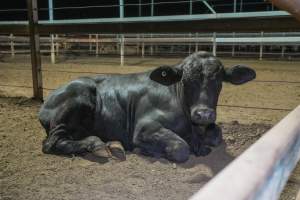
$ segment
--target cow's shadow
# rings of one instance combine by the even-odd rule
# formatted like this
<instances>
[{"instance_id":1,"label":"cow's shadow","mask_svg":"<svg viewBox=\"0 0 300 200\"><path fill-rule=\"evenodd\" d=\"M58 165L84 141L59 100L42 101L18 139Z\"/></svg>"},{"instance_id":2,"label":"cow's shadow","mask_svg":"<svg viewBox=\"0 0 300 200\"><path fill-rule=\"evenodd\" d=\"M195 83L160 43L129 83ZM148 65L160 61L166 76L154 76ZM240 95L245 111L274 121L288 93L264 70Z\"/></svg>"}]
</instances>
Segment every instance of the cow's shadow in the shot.
<instances>
[{"instance_id":1,"label":"cow's shadow","mask_svg":"<svg viewBox=\"0 0 300 200\"><path fill-rule=\"evenodd\" d=\"M214 176L215 175L220 171L226 167L235 157L228 153L226 149L227 144L223 142L219 147L214 148L212 152L209 154L210 155L197 157L193 155L190 155L189 160L184 163L177 164L178 167L189 169L201 164L206 166L211 169L211 170ZM139 156L141 156L145 159L151 163L157 162L157 161L163 164L170 165L170 161L160 158L147 157L142 155Z\"/></svg>"},{"instance_id":2,"label":"cow's shadow","mask_svg":"<svg viewBox=\"0 0 300 200\"><path fill-rule=\"evenodd\" d=\"M189 169L199 165L204 165L208 167L211 171L213 176L214 175L215 175L230 163L235 157L228 153L226 149L226 145L224 142L218 147L213 149L213 150L209 155L200 157L197 157L193 155L190 155L189 160L184 163L176 164L176 166L187 169ZM135 154L142 159L148 161L146 162L153 163L158 162L164 165L169 165L173 163L169 161L168 160L163 158L151 157L142 155L139 151L134 151L132 152L126 152L127 156L130 156L131 154ZM90 153L85 153L87 154L83 154L75 155L91 162L102 164L112 161L110 159L104 158L100 158ZM196 177L196 181L200 181L197 179L205 179L202 181L208 180L211 178L206 176L202 176L200 177ZM57 155L59 156L66 157L72 159L73 156L67 155ZM126 161L124 162L128 162L130 161Z\"/></svg>"}]
</instances>

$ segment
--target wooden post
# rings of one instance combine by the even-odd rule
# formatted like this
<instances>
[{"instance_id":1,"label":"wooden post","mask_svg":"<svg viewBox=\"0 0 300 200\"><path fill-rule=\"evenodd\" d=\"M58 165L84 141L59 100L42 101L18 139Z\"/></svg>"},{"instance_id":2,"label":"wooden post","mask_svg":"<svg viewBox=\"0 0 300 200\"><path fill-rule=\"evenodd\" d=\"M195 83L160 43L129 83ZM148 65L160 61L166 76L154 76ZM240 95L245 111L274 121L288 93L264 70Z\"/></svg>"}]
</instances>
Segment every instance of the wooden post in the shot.
<instances>
[{"instance_id":1,"label":"wooden post","mask_svg":"<svg viewBox=\"0 0 300 200\"><path fill-rule=\"evenodd\" d=\"M33 92L34 98L43 101L43 93L42 78L41 67L40 46L40 40L38 30L38 13L37 0L27 0L28 11L29 29L30 38L31 56L32 70L33 88Z\"/></svg>"},{"instance_id":2,"label":"wooden post","mask_svg":"<svg viewBox=\"0 0 300 200\"><path fill-rule=\"evenodd\" d=\"M14 58L15 56L15 50L14 45L13 34L10 34L9 39L10 37L10 43L11 53L11 57Z\"/></svg>"},{"instance_id":3,"label":"wooden post","mask_svg":"<svg viewBox=\"0 0 300 200\"><path fill-rule=\"evenodd\" d=\"M50 55L51 53L51 63L54 64L55 64L55 49L54 40L54 36L52 33L50 36L51 43L50 46L51 46L50 49L51 47L50 53L51 51Z\"/></svg>"}]
</instances>

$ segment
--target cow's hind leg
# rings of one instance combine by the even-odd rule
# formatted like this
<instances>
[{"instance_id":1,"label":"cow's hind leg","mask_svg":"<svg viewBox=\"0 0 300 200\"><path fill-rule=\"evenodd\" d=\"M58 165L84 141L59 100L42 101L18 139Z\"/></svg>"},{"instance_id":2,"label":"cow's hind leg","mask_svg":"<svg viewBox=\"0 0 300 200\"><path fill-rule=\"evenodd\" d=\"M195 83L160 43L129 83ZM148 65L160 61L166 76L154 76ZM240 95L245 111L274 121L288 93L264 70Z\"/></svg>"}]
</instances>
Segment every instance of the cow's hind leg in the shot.
<instances>
[{"instance_id":1,"label":"cow's hind leg","mask_svg":"<svg viewBox=\"0 0 300 200\"><path fill-rule=\"evenodd\" d=\"M50 131L48 137L44 140L43 145L42 151L45 153L66 154L66 155L71 154L79 154L87 152L90 152L98 156L105 157L109 157L110 155L109 151L106 146L106 145L99 137L95 136L89 136L83 139L79 140L75 140L67 133L66 126L61 124L61 125L56 126L55 128Z\"/></svg>"},{"instance_id":2,"label":"cow's hind leg","mask_svg":"<svg viewBox=\"0 0 300 200\"><path fill-rule=\"evenodd\" d=\"M47 137L43 143L43 152L47 153L64 154L78 154L88 152L96 153L100 150L105 149L106 147L105 143L101 141L99 137L93 136L95 134L93 131L95 117L95 113L100 100L97 100L96 89L94 82L89 79L82 79L70 83L70 84L58 90L49 97L42 108L40 112L39 118L47 133Z\"/></svg>"}]
</instances>

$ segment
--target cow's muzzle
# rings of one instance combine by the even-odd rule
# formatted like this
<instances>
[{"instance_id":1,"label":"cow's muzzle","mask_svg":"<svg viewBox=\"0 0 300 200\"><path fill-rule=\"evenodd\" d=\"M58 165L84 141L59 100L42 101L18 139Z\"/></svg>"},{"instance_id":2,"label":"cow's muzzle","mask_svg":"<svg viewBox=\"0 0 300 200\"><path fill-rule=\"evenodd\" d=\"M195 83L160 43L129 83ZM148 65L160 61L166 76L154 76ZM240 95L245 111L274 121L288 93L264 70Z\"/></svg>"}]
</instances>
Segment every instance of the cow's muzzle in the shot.
<instances>
[{"instance_id":1,"label":"cow's muzzle","mask_svg":"<svg viewBox=\"0 0 300 200\"><path fill-rule=\"evenodd\" d=\"M192 110L191 117L193 123L200 125L207 125L215 122L216 120L216 111L214 109L208 108L196 108Z\"/></svg>"}]
</instances>

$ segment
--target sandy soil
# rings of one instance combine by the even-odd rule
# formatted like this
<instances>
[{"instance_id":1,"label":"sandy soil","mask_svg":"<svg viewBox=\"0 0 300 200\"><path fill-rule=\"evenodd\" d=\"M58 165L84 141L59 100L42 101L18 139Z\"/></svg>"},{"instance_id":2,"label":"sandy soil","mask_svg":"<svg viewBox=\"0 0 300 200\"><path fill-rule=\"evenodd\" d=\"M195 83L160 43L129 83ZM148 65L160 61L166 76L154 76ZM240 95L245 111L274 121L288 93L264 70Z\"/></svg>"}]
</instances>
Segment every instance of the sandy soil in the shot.
<instances>
[{"instance_id":1,"label":"sandy soil","mask_svg":"<svg viewBox=\"0 0 300 200\"><path fill-rule=\"evenodd\" d=\"M12 98L6 96L22 96L29 97L33 94L30 88L16 88L2 85L19 85L31 86L31 74L29 60L25 56L14 60L5 59L0 65L0 107L0 199L145 199L186 199L199 189L204 184L227 165L231 161L259 138L262 134L300 103L300 72L300 63L294 62L283 62L244 60L232 60L224 59L224 64L228 66L239 63L244 63L256 69L257 73L257 81L243 86L236 87L225 84L221 96L220 105L236 105L254 107L283 108L283 110L269 110L218 106L218 120L223 128L225 142L208 156L196 158L192 155L187 163L175 165L164 159L159 159L144 157L134 153L128 153L127 161L119 162L112 160L106 163L99 163L100 161L88 155L81 157L67 157L51 155L46 155L41 152L41 142L45 135L37 120L37 113L41 103L25 98ZM52 65L47 62L50 58L44 58L43 70L44 86L49 89L54 88L76 77L91 74L80 72L87 71L101 73L128 73L146 70L150 68L164 64L175 64L180 59L147 58L143 59L131 58L126 61L126 66L122 67L118 66L118 58L91 58L66 60L62 58L58 64ZM300 165L298 164L281 197L282 200L291 200L296 198L297 191L300 187ZM75 73L57 72L57 70L79 72ZM284 81L282 82L258 82L260 81ZM51 91L45 90L45 96Z\"/></svg>"}]
</instances>

